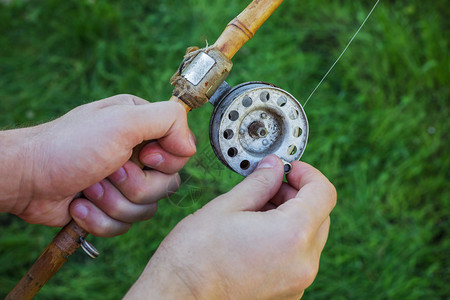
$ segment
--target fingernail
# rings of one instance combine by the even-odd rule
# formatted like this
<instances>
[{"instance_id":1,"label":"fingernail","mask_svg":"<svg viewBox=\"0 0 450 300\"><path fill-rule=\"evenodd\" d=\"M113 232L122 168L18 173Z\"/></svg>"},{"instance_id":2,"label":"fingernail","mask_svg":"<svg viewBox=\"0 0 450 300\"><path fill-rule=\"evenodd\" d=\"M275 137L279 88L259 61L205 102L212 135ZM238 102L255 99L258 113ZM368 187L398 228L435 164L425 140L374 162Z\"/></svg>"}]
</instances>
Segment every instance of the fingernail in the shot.
<instances>
[{"instance_id":1,"label":"fingernail","mask_svg":"<svg viewBox=\"0 0 450 300\"><path fill-rule=\"evenodd\" d=\"M99 183L97 183L93 185L86 190L86 196L91 197L95 200L100 199L103 195L104 191L103 186Z\"/></svg>"},{"instance_id":2,"label":"fingernail","mask_svg":"<svg viewBox=\"0 0 450 300\"><path fill-rule=\"evenodd\" d=\"M86 218L88 214L88 208L85 206L80 204L75 206L74 211L75 216L82 220L86 219Z\"/></svg>"},{"instance_id":3,"label":"fingernail","mask_svg":"<svg viewBox=\"0 0 450 300\"><path fill-rule=\"evenodd\" d=\"M197 150L196 145L196 139L193 133L191 131L189 137L189 138L191 145L195 152Z\"/></svg>"},{"instance_id":4,"label":"fingernail","mask_svg":"<svg viewBox=\"0 0 450 300\"><path fill-rule=\"evenodd\" d=\"M167 192L167 197L171 195L177 191L181 183L181 179L179 174L177 172L172 178L169 183L168 185Z\"/></svg>"},{"instance_id":5,"label":"fingernail","mask_svg":"<svg viewBox=\"0 0 450 300\"><path fill-rule=\"evenodd\" d=\"M124 168L122 167L119 169L109 176L109 177L112 181L116 183L120 183L126 180L127 176L127 174Z\"/></svg>"},{"instance_id":6,"label":"fingernail","mask_svg":"<svg viewBox=\"0 0 450 300\"><path fill-rule=\"evenodd\" d=\"M164 162L164 157L159 153L153 153L148 155L147 155L143 158L142 162L146 165L150 167L157 167L162 163Z\"/></svg>"},{"instance_id":7,"label":"fingernail","mask_svg":"<svg viewBox=\"0 0 450 300\"><path fill-rule=\"evenodd\" d=\"M273 168L277 163L278 158L277 157L273 155L269 155L261 160L258 165L256 169L271 168Z\"/></svg>"}]
</instances>

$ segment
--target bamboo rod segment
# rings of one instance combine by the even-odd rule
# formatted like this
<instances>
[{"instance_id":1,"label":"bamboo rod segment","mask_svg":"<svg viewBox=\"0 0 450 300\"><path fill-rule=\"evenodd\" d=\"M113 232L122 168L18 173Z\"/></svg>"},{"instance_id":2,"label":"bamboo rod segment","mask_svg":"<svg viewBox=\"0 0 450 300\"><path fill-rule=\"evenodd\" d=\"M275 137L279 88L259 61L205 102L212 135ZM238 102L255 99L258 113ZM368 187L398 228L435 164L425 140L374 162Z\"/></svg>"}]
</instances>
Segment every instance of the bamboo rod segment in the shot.
<instances>
[{"instance_id":1,"label":"bamboo rod segment","mask_svg":"<svg viewBox=\"0 0 450 300\"><path fill-rule=\"evenodd\" d=\"M219 50L230 59L231 59L244 44L253 37L256 32L261 26L278 7L284 0L254 0L248 5L246 9L229 23L224 31L214 45Z\"/></svg>"},{"instance_id":2,"label":"bamboo rod segment","mask_svg":"<svg viewBox=\"0 0 450 300\"><path fill-rule=\"evenodd\" d=\"M80 237L84 238L89 234L80 227L73 220L61 230L50 243L28 271L6 297L5 300L32 299L36 294L60 268L67 260L80 246Z\"/></svg>"}]
</instances>

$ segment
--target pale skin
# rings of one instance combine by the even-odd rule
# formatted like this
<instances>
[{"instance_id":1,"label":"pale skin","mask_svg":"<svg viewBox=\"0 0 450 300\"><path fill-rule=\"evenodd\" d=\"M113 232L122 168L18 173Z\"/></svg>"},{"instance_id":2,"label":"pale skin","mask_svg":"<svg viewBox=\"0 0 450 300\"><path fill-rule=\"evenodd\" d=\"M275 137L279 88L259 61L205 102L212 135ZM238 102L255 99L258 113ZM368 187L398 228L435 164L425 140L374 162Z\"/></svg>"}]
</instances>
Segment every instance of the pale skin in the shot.
<instances>
[{"instance_id":1,"label":"pale skin","mask_svg":"<svg viewBox=\"0 0 450 300\"><path fill-rule=\"evenodd\" d=\"M0 132L1 143L0 158L8 166L1 169L0 194L0 211L13 213L30 223L37 223L52 226L63 226L72 218L89 232L102 237L115 236L126 232L130 227L131 223L148 219L156 212L158 200L177 190L180 180L177 173L196 151L194 138L187 126L186 113L179 103L163 102L151 104L140 98L128 95L120 95L78 107L56 120L34 127L16 130ZM158 140L143 149L140 154L141 161L155 170L145 172L129 161L133 147L145 140ZM82 190L86 198L75 197Z\"/></svg>"},{"instance_id":2,"label":"pale skin","mask_svg":"<svg viewBox=\"0 0 450 300\"><path fill-rule=\"evenodd\" d=\"M76 108L59 119L34 127L0 132L0 160L3 166L0 170L0 212L13 213L28 222L54 226L63 226L72 218L90 233L104 237L114 236L125 233L133 223L151 218L157 209L157 201L176 191L180 183L178 172L196 151L195 140L187 124L185 111L180 104L172 102L151 103L132 95L119 95ZM164 240L137 281L126 295L124 299L299 299L305 290L313 281L318 271L320 255L327 239L331 212L336 202L336 192L332 184L317 170L305 163L294 162L292 171L283 183L283 165L276 156L271 155L263 159L256 171L227 193L216 198L195 213L182 220ZM139 159L153 170L144 171L129 160L133 147L145 140L155 140L141 151Z\"/></svg>"}]
</instances>

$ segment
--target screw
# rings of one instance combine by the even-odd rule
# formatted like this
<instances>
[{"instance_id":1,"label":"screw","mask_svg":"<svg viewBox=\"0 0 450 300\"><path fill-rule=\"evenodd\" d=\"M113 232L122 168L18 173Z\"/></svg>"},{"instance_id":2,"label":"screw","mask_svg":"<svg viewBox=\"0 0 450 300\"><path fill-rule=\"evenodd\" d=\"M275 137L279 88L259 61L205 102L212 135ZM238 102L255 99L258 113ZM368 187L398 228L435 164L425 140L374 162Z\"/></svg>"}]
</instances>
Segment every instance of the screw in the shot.
<instances>
[{"instance_id":1,"label":"screw","mask_svg":"<svg viewBox=\"0 0 450 300\"><path fill-rule=\"evenodd\" d=\"M263 127L261 129L260 127L257 131L258 136L262 138L266 137L268 134L267 130Z\"/></svg>"},{"instance_id":2,"label":"screw","mask_svg":"<svg viewBox=\"0 0 450 300\"><path fill-rule=\"evenodd\" d=\"M264 139L262 142L263 145L266 146L270 143L269 142L267 139Z\"/></svg>"},{"instance_id":3,"label":"screw","mask_svg":"<svg viewBox=\"0 0 450 300\"><path fill-rule=\"evenodd\" d=\"M260 117L263 119L266 119L267 118L267 114L265 113L261 113Z\"/></svg>"}]
</instances>

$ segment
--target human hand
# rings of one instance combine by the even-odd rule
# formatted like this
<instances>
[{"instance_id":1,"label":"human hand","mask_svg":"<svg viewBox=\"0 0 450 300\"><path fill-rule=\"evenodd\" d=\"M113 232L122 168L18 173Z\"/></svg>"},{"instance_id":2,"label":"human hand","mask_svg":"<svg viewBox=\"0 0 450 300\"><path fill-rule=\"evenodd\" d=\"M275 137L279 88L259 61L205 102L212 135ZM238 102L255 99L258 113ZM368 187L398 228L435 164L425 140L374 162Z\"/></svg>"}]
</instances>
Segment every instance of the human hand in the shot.
<instances>
[{"instance_id":1,"label":"human hand","mask_svg":"<svg viewBox=\"0 0 450 300\"><path fill-rule=\"evenodd\" d=\"M158 199L168 196L178 188L180 179L177 173L195 152L195 142L192 134L188 128L185 111L180 104L173 102L150 103L137 97L129 95L120 95L77 107L60 118L38 126L20 130L23 145L21 149L26 167L20 175L21 183L16 200L6 211L17 215L28 222L54 226L62 226L68 223L71 217L83 228L94 235L103 236L113 236L126 232L133 222L150 218L156 212ZM143 148L140 153L140 161L153 169L145 171L129 160L133 147L147 140L156 140ZM84 197L75 197L80 190L84 192ZM9 136L14 136L14 131L10 131Z\"/></svg>"},{"instance_id":2,"label":"human hand","mask_svg":"<svg viewBox=\"0 0 450 300\"><path fill-rule=\"evenodd\" d=\"M320 255L327 239L330 222L329 215L336 202L336 192L332 184L317 170L305 163L295 161L291 172L287 177L287 183L283 182L283 164L276 156L272 155L265 158L254 172L229 192L216 198L201 209L180 222L161 244L142 274L125 298L132 299L298 299L303 295L303 291L312 283L318 271Z\"/></svg>"}]
</instances>

